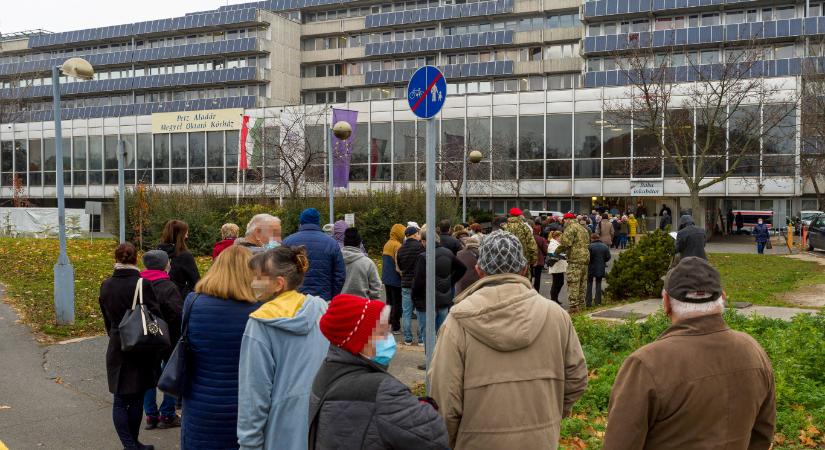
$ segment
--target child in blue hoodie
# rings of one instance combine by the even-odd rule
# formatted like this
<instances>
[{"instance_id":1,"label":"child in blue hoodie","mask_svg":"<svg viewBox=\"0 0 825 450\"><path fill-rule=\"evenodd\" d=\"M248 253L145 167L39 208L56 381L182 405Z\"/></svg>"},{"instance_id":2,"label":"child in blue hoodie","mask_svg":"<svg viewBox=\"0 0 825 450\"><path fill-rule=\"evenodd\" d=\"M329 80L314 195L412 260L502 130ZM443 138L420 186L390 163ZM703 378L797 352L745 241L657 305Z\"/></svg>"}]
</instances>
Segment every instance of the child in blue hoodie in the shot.
<instances>
[{"instance_id":1,"label":"child in blue hoodie","mask_svg":"<svg viewBox=\"0 0 825 450\"><path fill-rule=\"evenodd\" d=\"M238 442L241 449L305 450L308 445L308 415L310 392L314 378L329 349L329 343L320 330L318 323L326 308L326 302L321 298L296 292L302 283L309 264L305 248L282 246L257 255L250 261L250 268L256 273L251 287L259 301L270 300L251 315L243 337L240 355L238 405Z\"/></svg>"}]
</instances>

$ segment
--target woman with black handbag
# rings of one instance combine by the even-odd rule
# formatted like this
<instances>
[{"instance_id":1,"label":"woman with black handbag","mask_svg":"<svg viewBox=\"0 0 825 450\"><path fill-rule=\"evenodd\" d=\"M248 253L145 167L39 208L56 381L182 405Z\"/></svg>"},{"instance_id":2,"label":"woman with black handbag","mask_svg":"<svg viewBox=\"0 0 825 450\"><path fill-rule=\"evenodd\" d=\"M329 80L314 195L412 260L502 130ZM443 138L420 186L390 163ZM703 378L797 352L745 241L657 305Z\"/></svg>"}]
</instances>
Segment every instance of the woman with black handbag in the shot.
<instances>
[{"instance_id":1,"label":"woman with black handbag","mask_svg":"<svg viewBox=\"0 0 825 450\"><path fill-rule=\"evenodd\" d=\"M144 393L156 384L160 370L161 350L147 351L136 350L123 351L122 347L120 325L127 313L134 313L137 296L142 290L140 310L151 314L148 322L150 330L158 330L152 326L157 324L156 317L160 317L160 309L150 284L141 278L137 264L137 251L131 243L123 243L118 246L115 252L116 262L112 276L102 283L100 291L99 302L109 340L106 357L106 364L109 390L114 395L113 406L113 420L116 431L124 448L129 449L154 450L154 446L141 444L138 439L143 413L143 403Z\"/></svg>"}]
</instances>

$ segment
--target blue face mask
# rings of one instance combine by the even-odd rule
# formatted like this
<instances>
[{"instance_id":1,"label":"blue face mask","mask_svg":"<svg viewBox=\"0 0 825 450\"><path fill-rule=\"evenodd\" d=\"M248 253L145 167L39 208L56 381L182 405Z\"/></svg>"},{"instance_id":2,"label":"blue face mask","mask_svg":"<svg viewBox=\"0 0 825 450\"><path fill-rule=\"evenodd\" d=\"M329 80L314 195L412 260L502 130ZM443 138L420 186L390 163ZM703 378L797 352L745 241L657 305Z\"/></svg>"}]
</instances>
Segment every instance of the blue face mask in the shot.
<instances>
[{"instance_id":1,"label":"blue face mask","mask_svg":"<svg viewBox=\"0 0 825 450\"><path fill-rule=\"evenodd\" d=\"M263 247L267 250L275 249L281 245L278 241L275 240L271 240Z\"/></svg>"},{"instance_id":2,"label":"blue face mask","mask_svg":"<svg viewBox=\"0 0 825 450\"><path fill-rule=\"evenodd\" d=\"M388 334L386 338L376 343L376 354L371 360L376 363L385 367L389 367L388 366L395 355L397 350L397 345L394 337L392 334Z\"/></svg>"}]
</instances>

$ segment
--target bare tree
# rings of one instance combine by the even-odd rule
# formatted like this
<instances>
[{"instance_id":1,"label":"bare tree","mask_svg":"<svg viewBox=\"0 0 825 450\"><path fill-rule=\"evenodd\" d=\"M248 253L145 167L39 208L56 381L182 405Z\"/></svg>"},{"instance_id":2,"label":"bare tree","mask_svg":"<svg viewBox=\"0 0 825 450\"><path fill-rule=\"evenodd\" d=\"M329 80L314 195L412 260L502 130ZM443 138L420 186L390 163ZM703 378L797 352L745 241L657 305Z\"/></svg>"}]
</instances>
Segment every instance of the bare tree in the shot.
<instances>
[{"instance_id":1,"label":"bare tree","mask_svg":"<svg viewBox=\"0 0 825 450\"><path fill-rule=\"evenodd\" d=\"M825 209L825 195L823 183L825 176L825 76L818 73L815 67L806 64L803 73L801 91L801 114L802 124L801 143L802 141L799 164L801 178L810 182L815 192L819 210Z\"/></svg>"},{"instance_id":2,"label":"bare tree","mask_svg":"<svg viewBox=\"0 0 825 450\"><path fill-rule=\"evenodd\" d=\"M643 48L631 33L628 52L614 56L622 78L626 77L629 86L624 99L612 100L606 106L608 121L625 126L631 123L635 131L634 176L646 172L658 173L663 162L666 172L675 173L683 180L690 194L692 213L698 224L704 224L705 212L699 193L733 176L759 176L759 163L762 153L760 144L765 142L765 148L776 139L779 131L795 113L796 99L784 93L787 88L765 78L757 71L762 52L754 46L726 50L726 62L698 61L696 51L678 55L655 53L653 49ZM686 65L670 64L677 59L685 59ZM676 79L684 79L685 75L690 82L677 83Z\"/></svg>"}]
</instances>

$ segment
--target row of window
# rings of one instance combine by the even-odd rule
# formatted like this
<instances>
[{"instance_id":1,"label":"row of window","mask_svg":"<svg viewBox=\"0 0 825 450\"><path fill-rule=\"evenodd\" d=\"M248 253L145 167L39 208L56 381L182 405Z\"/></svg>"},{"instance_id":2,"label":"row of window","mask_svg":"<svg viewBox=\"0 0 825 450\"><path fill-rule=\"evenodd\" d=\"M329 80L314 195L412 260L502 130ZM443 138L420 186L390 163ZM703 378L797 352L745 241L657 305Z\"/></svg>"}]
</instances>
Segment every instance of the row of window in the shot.
<instances>
[{"instance_id":1,"label":"row of window","mask_svg":"<svg viewBox=\"0 0 825 450\"><path fill-rule=\"evenodd\" d=\"M571 89L580 87L581 76L574 74L560 74L561 75L537 76L532 76L514 79L476 81L453 83L447 83L447 95L483 94L494 93ZM349 90L314 91L305 93L303 98L304 104L322 104L354 102L374 100L399 99L406 99L406 87L375 87L373 88L357 88Z\"/></svg>"},{"instance_id":2,"label":"row of window","mask_svg":"<svg viewBox=\"0 0 825 450\"><path fill-rule=\"evenodd\" d=\"M377 14L387 12L411 10L420 9L439 6L439 0L420 0L416 1L412 1L389 3L381 5L374 5L370 7L357 7L353 8L307 13L302 14L304 23L331 20L338 20L353 17L363 17L372 14ZM449 5L454 2L448 0Z\"/></svg>"},{"instance_id":3,"label":"row of window","mask_svg":"<svg viewBox=\"0 0 825 450\"><path fill-rule=\"evenodd\" d=\"M714 12L699 14L658 17L653 21L653 30L664 30L745 23L791 19L798 17L796 6L787 6L769 7L756 9L729 11L724 13ZM636 19L630 20L614 21L590 24L587 28L587 36L599 36L623 33L651 31L651 21L647 19ZM818 16L820 11L818 5L814 15Z\"/></svg>"},{"instance_id":4,"label":"row of window","mask_svg":"<svg viewBox=\"0 0 825 450\"><path fill-rule=\"evenodd\" d=\"M797 49L796 44L779 44L775 45L762 47L756 50L738 48L730 49L710 49L699 51L668 53L657 54L654 58L645 61L648 68L691 66L710 64L729 63L739 63L760 60L774 60L794 58L801 56L804 52L803 48ZM630 60L623 58L606 57L602 58L587 58L586 67L587 72L628 69L632 67ZM822 44L818 43L812 46L811 56L820 56L822 51Z\"/></svg>"},{"instance_id":5,"label":"row of window","mask_svg":"<svg viewBox=\"0 0 825 450\"><path fill-rule=\"evenodd\" d=\"M93 46L55 50L49 52L33 53L18 55L0 56L0 64L19 63L24 62L87 56L91 55L111 53L149 48L157 48L214 42L252 37L258 37L271 39L269 27L265 28L245 28L230 30L224 30L190 35L136 40L133 47L131 40L127 42L104 44Z\"/></svg>"}]
</instances>

